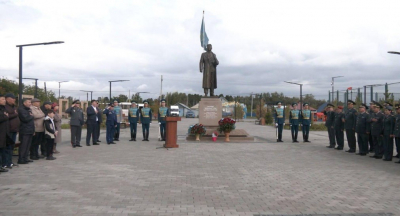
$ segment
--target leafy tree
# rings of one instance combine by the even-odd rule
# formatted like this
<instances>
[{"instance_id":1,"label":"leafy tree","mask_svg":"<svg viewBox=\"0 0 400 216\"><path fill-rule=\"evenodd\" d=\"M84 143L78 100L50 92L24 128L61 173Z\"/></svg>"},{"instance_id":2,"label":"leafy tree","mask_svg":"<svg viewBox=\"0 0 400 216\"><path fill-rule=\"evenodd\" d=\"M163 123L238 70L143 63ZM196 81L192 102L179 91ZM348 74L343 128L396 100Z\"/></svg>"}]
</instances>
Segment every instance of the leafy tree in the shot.
<instances>
[{"instance_id":1,"label":"leafy tree","mask_svg":"<svg viewBox=\"0 0 400 216\"><path fill-rule=\"evenodd\" d=\"M14 95L18 95L19 90L18 87L19 86L17 82L7 79L0 79L0 94L13 93Z\"/></svg>"},{"instance_id":2,"label":"leafy tree","mask_svg":"<svg viewBox=\"0 0 400 216\"><path fill-rule=\"evenodd\" d=\"M266 113L265 116L265 123L268 124L272 124L273 122L273 117L271 108L268 108Z\"/></svg>"},{"instance_id":3,"label":"leafy tree","mask_svg":"<svg viewBox=\"0 0 400 216\"><path fill-rule=\"evenodd\" d=\"M121 102L127 102L128 101L128 97L126 95L122 94L121 93L118 97L118 101Z\"/></svg>"},{"instance_id":4,"label":"leafy tree","mask_svg":"<svg viewBox=\"0 0 400 216\"><path fill-rule=\"evenodd\" d=\"M239 103L236 103L236 106L234 108L234 112L233 116L238 119L243 119L244 113L244 111L242 107Z\"/></svg>"}]
</instances>

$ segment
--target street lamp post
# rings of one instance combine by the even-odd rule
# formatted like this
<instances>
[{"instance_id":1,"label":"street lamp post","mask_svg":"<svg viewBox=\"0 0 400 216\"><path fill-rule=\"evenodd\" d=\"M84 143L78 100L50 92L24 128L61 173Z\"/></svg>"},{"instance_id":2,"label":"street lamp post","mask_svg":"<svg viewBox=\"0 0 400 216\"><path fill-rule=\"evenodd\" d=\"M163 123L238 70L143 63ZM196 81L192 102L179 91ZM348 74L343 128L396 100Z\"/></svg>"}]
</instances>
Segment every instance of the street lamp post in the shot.
<instances>
[{"instance_id":1,"label":"street lamp post","mask_svg":"<svg viewBox=\"0 0 400 216\"><path fill-rule=\"evenodd\" d=\"M44 45L58 44L65 43L62 41L56 41L52 42L48 42L31 44L17 45L15 46L19 48L19 87L18 100L18 104L22 104L22 91L23 93L22 83L23 75L22 77L23 66L22 62L23 52L23 47L27 46L31 46Z\"/></svg>"},{"instance_id":2,"label":"street lamp post","mask_svg":"<svg viewBox=\"0 0 400 216\"><path fill-rule=\"evenodd\" d=\"M345 77L343 76L335 76L337 77L332 77L332 83L331 81L332 89L332 99L331 103L333 103L334 99L334 79L336 78Z\"/></svg>"},{"instance_id":3,"label":"street lamp post","mask_svg":"<svg viewBox=\"0 0 400 216\"><path fill-rule=\"evenodd\" d=\"M35 80L35 87L34 98L37 98L37 83L38 79L36 78L21 78L24 79L31 80Z\"/></svg>"},{"instance_id":4,"label":"street lamp post","mask_svg":"<svg viewBox=\"0 0 400 216\"><path fill-rule=\"evenodd\" d=\"M91 101L92 99L93 101L92 96L93 91L80 90L80 91L85 92L87 92L87 102L88 100L88 94L90 91L91 95Z\"/></svg>"},{"instance_id":5,"label":"street lamp post","mask_svg":"<svg viewBox=\"0 0 400 216\"><path fill-rule=\"evenodd\" d=\"M140 101L138 101L140 97L140 93L150 93L148 92L136 92L137 97L136 101L137 100L138 103Z\"/></svg>"},{"instance_id":6,"label":"street lamp post","mask_svg":"<svg viewBox=\"0 0 400 216\"><path fill-rule=\"evenodd\" d=\"M58 98L59 100L61 95L60 94L60 84L65 82L69 82L67 81L62 81L58 82L59 84L59 94Z\"/></svg>"},{"instance_id":7,"label":"street lamp post","mask_svg":"<svg viewBox=\"0 0 400 216\"><path fill-rule=\"evenodd\" d=\"M302 88L303 84L291 82L287 81L283 81L290 84L299 85L300 87L300 101L301 107L300 105L300 110L302 110L303 104L302 95L303 97L302 92Z\"/></svg>"},{"instance_id":8,"label":"street lamp post","mask_svg":"<svg viewBox=\"0 0 400 216\"><path fill-rule=\"evenodd\" d=\"M114 82L121 82L130 81L128 80L114 80L112 81L108 81L110 82L110 87L109 94L110 98L109 99L111 103L111 91L112 85L111 84Z\"/></svg>"}]
</instances>

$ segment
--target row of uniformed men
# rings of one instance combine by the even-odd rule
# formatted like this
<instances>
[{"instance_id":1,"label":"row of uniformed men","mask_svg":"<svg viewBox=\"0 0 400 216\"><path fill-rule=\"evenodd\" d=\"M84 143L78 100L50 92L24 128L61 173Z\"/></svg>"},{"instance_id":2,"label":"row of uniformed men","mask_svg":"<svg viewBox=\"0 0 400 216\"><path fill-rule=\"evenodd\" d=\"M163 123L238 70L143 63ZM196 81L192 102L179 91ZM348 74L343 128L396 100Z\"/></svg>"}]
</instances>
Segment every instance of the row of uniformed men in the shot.
<instances>
[{"instance_id":1,"label":"row of uniformed men","mask_svg":"<svg viewBox=\"0 0 400 216\"><path fill-rule=\"evenodd\" d=\"M101 115L105 114L107 118L106 123L106 136L107 144L115 144L115 141L119 141L120 125L123 119L122 110L120 106L118 106L118 101L114 101L114 103L110 103L101 113L98 107L98 103L96 100L92 100L92 106L87 107L87 115L88 115L86 123L88 127L86 143L89 147L91 137L93 141L93 145L99 145L100 125L102 121ZM152 112L149 106L148 101L144 101L144 107L140 109L137 107L137 103L133 101L128 113L128 118L130 125L130 131L131 137L130 141L136 141L137 125L139 118L142 125L143 137L143 141L148 141L149 133L149 128L152 121ZM83 124L83 113L79 106L80 101L76 100L71 108L65 111L71 115L71 143L73 147L80 147L81 128ZM168 109L165 105L165 101L164 98L161 102L161 106L158 111L158 120L160 127L161 140L165 141L165 118L169 113Z\"/></svg>"},{"instance_id":2,"label":"row of uniformed men","mask_svg":"<svg viewBox=\"0 0 400 216\"><path fill-rule=\"evenodd\" d=\"M309 142L309 133L310 127L312 123L311 118L311 110L309 110L309 104L304 102L302 111L297 109L298 103L292 103L292 109L289 114L289 121L291 129L292 142L298 142L297 138L298 134L299 124L302 128L303 142ZM282 106L282 102L276 102L277 107L275 108L274 115L275 124L277 132L277 142L283 142L282 138L282 134L283 128L285 124L285 111Z\"/></svg>"},{"instance_id":3,"label":"row of uniformed men","mask_svg":"<svg viewBox=\"0 0 400 216\"><path fill-rule=\"evenodd\" d=\"M344 131L346 131L349 149L347 152L352 153L356 153L356 142L358 143L359 151L356 155L364 156L370 153L374 153L370 158L381 159L385 161L392 161L394 142L395 139L397 154L395 157L399 158L400 144L400 105L396 104L394 114L393 112L393 105L386 101L383 106L379 103L375 101L370 102L369 112L367 112L368 106L364 104L360 105L357 112L354 107L356 104L353 100L348 100L348 109L343 113L343 106L338 106L335 112L333 109L335 105L329 104L324 112L327 118L325 125L328 130L330 145L326 148L334 148L337 150L343 150L344 144ZM384 107L384 112L380 111ZM395 163L400 163L399 161Z\"/></svg>"},{"instance_id":4,"label":"row of uniformed men","mask_svg":"<svg viewBox=\"0 0 400 216\"><path fill-rule=\"evenodd\" d=\"M137 107L137 103L133 100L131 107L128 111L128 118L130 126L130 131L131 139L128 141L136 141L137 129L137 125L139 118L142 125L143 141L149 141L149 131L150 125L152 121L152 116L153 116L151 108L149 108L149 104L147 100L143 101L144 107L140 109ZM165 134L166 124L165 117L169 115L169 110L166 106L166 102L163 98L160 105L158 112L158 121L160 129L161 141L165 141ZM107 118L107 123L106 121L107 129L107 136L109 133L107 140L112 140L113 128L116 127L115 119L113 110L116 109L112 106L110 106L104 110L104 114L106 114Z\"/></svg>"}]
</instances>

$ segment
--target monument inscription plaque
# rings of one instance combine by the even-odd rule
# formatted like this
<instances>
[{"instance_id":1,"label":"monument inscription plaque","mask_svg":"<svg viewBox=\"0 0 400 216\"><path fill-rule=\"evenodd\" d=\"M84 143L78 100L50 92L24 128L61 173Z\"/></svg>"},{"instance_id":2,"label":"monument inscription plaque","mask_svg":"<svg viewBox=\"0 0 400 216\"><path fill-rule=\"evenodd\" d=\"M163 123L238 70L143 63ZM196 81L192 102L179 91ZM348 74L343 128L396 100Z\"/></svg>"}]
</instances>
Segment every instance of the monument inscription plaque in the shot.
<instances>
[{"instance_id":1,"label":"monument inscription plaque","mask_svg":"<svg viewBox=\"0 0 400 216\"><path fill-rule=\"evenodd\" d=\"M222 117L222 105L221 100L217 97L203 97L199 103L199 123L202 124L207 127L216 127L218 126L218 122Z\"/></svg>"}]
</instances>

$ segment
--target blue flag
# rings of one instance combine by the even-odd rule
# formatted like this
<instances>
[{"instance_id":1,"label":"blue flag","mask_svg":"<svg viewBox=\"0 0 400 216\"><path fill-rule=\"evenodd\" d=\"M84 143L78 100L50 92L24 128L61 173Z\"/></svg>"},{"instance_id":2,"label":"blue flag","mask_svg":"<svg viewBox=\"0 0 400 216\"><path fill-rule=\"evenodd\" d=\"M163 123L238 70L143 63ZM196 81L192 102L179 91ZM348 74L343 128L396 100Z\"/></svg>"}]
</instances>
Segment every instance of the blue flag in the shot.
<instances>
[{"instance_id":1,"label":"blue flag","mask_svg":"<svg viewBox=\"0 0 400 216\"><path fill-rule=\"evenodd\" d=\"M209 40L206 33L205 28L204 20L204 16L203 16L201 28L200 35L201 46L203 47L206 52L207 50L207 45Z\"/></svg>"}]
</instances>

